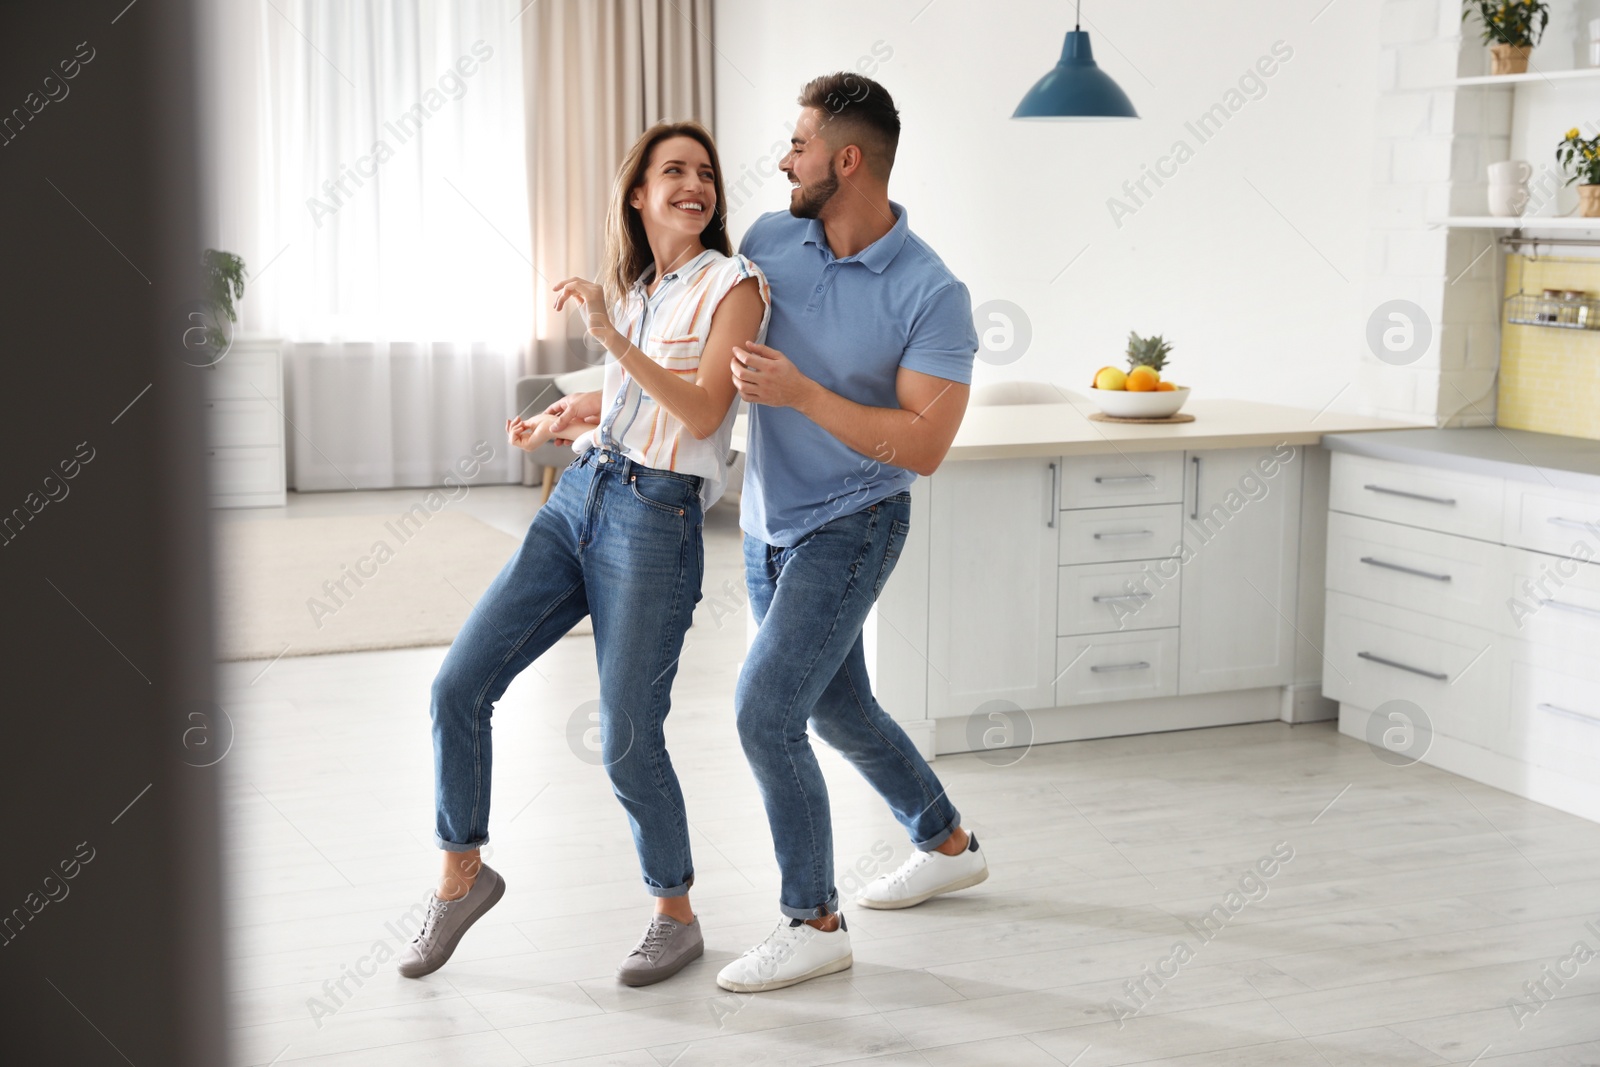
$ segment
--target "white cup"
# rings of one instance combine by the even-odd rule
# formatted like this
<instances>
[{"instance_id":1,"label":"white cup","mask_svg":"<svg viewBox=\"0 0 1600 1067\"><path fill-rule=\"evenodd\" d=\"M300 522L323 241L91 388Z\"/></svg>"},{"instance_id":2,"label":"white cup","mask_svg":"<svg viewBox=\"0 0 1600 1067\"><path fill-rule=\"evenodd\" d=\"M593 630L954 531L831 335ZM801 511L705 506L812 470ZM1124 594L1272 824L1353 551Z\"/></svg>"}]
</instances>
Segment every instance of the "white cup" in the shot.
<instances>
[{"instance_id":1,"label":"white cup","mask_svg":"<svg viewBox=\"0 0 1600 1067\"><path fill-rule=\"evenodd\" d=\"M1527 206L1530 196L1529 188L1524 184L1491 184L1488 188L1488 208L1490 216L1509 217L1520 216Z\"/></svg>"},{"instance_id":2,"label":"white cup","mask_svg":"<svg viewBox=\"0 0 1600 1067\"><path fill-rule=\"evenodd\" d=\"M1487 165L1488 181L1491 186L1524 184L1533 176L1533 168L1528 162L1519 160L1510 160Z\"/></svg>"}]
</instances>

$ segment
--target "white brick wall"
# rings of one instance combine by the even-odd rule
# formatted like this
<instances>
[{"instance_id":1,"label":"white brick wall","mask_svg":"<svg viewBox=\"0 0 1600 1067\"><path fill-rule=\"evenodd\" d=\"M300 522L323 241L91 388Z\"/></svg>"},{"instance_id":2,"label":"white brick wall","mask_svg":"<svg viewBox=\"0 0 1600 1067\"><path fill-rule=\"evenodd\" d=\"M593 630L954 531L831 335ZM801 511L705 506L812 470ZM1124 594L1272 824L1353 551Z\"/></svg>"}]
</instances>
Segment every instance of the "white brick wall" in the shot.
<instances>
[{"instance_id":1,"label":"white brick wall","mask_svg":"<svg viewBox=\"0 0 1600 1067\"><path fill-rule=\"evenodd\" d=\"M1462 29L1460 0L1384 0L1378 32L1385 80L1377 114L1368 249L1369 276L1363 308L1369 313L1388 300L1407 299L1419 305L1432 323L1434 341L1422 356L1407 367L1385 364L1363 348L1358 384L1363 404L1375 413L1472 425L1492 420L1494 371L1498 364L1500 291L1496 273L1500 256L1489 231L1430 229L1426 220L1451 214L1485 214L1486 165L1507 158L1510 143L1511 89L1449 86L1453 77L1487 72L1486 51L1470 25Z\"/></svg>"}]
</instances>

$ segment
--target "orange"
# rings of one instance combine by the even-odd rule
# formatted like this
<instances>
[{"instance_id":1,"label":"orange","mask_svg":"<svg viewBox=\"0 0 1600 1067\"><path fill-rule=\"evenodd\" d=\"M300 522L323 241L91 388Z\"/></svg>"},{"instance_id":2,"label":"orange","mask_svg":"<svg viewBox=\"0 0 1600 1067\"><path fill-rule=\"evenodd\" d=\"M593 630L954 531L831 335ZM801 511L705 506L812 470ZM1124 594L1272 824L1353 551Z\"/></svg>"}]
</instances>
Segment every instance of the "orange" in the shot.
<instances>
[{"instance_id":1,"label":"orange","mask_svg":"<svg viewBox=\"0 0 1600 1067\"><path fill-rule=\"evenodd\" d=\"M1130 391L1155 391L1159 383L1159 373L1149 366L1141 365L1135 367L1127 374L1125 388Z\"/></svg>"},{"instance_id":2,"label":"orange","mask_svg":"<svg viewBox=\"0 0 1600 1067\"><path fill-rule=\"evenodd\" d=\"M1156 391L1173 391L1177 388L1174 383L1166 381L1159 381L1155 387Z\"/></svg>"},{"instance_id":3,"label":"orange","mask_svg":"<svg viewBox=\"0 0 1600 1067\"><path fill-rule=\"evenodd\" d=\"M1127 375L1116 367L1106 366L1097 371L1092 382L1092 387L1104 390L1122 390L1127 388Z\"/></svg>"}]
</instances>

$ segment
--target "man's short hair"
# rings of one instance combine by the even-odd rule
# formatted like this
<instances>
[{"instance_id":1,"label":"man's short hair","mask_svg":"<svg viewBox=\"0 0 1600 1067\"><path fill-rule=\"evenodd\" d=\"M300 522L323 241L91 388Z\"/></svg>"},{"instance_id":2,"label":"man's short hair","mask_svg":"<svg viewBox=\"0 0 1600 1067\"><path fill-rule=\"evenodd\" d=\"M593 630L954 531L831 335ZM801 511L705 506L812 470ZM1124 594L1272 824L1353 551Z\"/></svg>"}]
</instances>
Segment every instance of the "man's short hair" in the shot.
<instances>
[{"instance_id":1,"label":"man's short hair","mask_svg":"<svg viewBox=\"0 0 1600 1067\"><path fill-rule=\"evenodd\" d=\"M819 134L834 150L853 143L859 148L872 171L880 177L887 178L893 166L901 126L898 112L888 91L880 83L855 72L839 71L814 78L801 91L798 102L804 107L817 109L823 114Z\"/></svg>"}]
</instances>

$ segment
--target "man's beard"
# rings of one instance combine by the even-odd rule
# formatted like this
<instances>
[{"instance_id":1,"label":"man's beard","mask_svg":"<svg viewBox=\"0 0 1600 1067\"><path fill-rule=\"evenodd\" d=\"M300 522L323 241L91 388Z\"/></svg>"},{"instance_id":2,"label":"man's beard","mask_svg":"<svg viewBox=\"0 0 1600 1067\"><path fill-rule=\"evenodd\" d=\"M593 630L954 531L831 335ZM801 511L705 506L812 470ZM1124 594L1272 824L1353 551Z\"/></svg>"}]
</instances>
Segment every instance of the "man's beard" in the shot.
<instances>
[{"instance_id":1,"label":"man's beard","mask_svg":"<svg viewBox=\"0 0 1600 1067\"><path fill-rule=\"evenodd\" d=\"M814 186L810 191L798 186L799 199L791 201L790 211L794 217L812 219L819 218L822 210L838 190L839 184L833 162L830 159L828 177Z\"/></svg>"}]
</instances>

